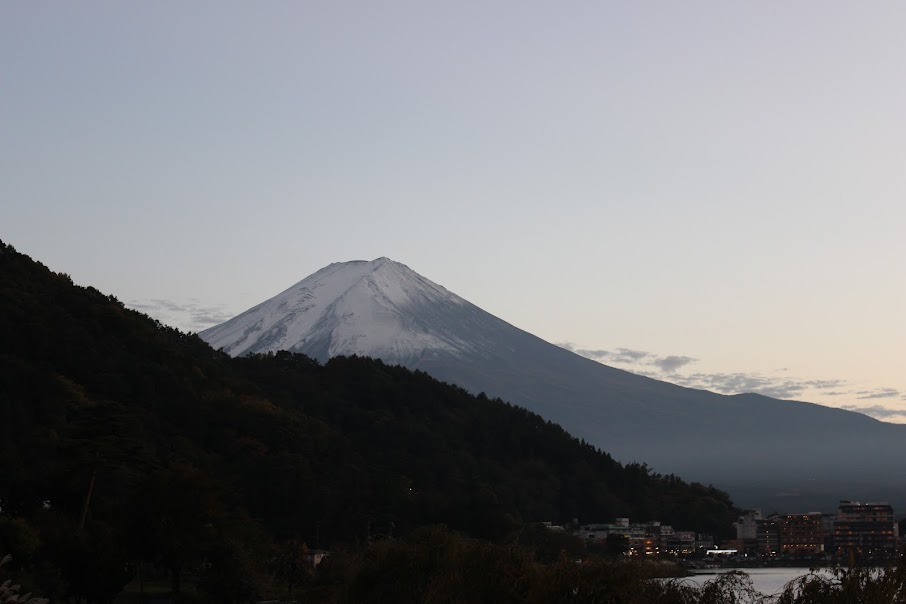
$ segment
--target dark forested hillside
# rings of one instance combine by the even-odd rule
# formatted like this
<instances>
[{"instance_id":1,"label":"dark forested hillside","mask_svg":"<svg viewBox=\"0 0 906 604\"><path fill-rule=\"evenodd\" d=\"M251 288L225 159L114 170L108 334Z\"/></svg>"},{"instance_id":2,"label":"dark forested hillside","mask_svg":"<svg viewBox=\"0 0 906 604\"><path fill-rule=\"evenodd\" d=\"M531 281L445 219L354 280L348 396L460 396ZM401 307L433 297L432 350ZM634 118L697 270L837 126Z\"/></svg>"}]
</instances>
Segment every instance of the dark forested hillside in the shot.
<instances>
[{"instance_id":1,"label":"dark forested hillside","mask_svg":"<svg viewBox=\"0 0 906 604\"><path fill-rule=\"evenodd\" d=\"M47 593L91 596L92 601L106 601L130 579L139 561L156 564L175 580L203 568L200 584L223 586L223 582L267 572L273 546L302 540L310 547L333 547L406 533L421 525L442 523L479 538L499 539L523 522L607 521L616 516L663 521L684 528L723 533L734 517L727 495L715 489L651 474L645 466L625 466L532 413L437 381L424 374L362 358L335 358L323 366L302 355L282 354L233 359L215 351L196 337L162 325L94 289L75 286L66 275L55 273L0 243L0 554L11 552L22 571Z\"/></svg>"}]
</instances>

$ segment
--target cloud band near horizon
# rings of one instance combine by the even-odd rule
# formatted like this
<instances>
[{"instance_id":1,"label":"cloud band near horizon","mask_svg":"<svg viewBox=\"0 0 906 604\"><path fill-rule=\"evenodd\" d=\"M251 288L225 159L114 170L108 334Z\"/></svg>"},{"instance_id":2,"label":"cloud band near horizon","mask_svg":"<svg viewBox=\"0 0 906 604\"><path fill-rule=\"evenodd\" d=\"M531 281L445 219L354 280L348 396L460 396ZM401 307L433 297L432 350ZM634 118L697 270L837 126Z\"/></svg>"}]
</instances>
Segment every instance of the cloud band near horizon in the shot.
<instances>
[{"instance_id":1,"label":"cloud band near horizon","mask_svg":"<svg viewBox=\"0 0 906 604\"><path fill-rule=\"evenodd\" d=\"M810 391L818 391L822 397L847 397L851 400L877 401L882 400L906 400L906 395L897 389L884 387L856 390L844 379L799 379L788 375L771 376L753 372L713 373L702 372L684 373L683 371L700 359L684 355L665 355L625 348L605 349L584 349L566 341L556 345L581 356L642 375L674 383L685 387L709 390L726 395L752 393L785 400L795 399ZM897 420L906 423L906 409L878 404L869 405L847 404L838 407L865 414L880 420Z\"/></svg>"}]
</instances>

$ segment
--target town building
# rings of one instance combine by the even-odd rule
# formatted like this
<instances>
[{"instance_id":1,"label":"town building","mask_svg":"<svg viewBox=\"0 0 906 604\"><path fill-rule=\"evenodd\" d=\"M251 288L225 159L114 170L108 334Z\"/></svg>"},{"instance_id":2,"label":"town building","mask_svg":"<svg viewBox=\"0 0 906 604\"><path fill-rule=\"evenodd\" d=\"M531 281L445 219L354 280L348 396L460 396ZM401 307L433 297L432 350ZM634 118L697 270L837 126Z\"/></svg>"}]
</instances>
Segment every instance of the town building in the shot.
<instances>
[{"instance_id":1,"label":"town building","mask_svg":"<svg viewBox=\"0 0 906 604\"><path fill-rule=\"evenodd\" d=\"M803 514L788 514L779 516L779 539L780 551L784 554L798 556L815 554L824 552L825 538L822 521L822 514L818 512Z\"/></svg>"},{"instance_id":2,"label":"town building","mask_svg":"<svg viewBox=\"0 0 906 604\"><path fill-rule=\"evenodd\" d=\"M765 518L758 524L756 540L756 552L761 555L770 557L777 555L780 550L780 519L779 515L775 513Z\"/></svg>"},{"instance_id":3,"label":"town building","mask_svg":"<svg viewBox=\"0 0 906 604\"><path fill-rule=\"evenodd\" d=\"M896 554L898 530L892 506L885 502L873 502L863 503L851 501L841 501L838 509L838 513L834 526L834 545L838 558L852 557L859 558L883 558Z\"/></svg>"},{"instance_id":4,"label":"town building","mask_svg":"<svg viewBox=\"0 0 906 604\"><path fill-rule=\"evenodd\" d=\"M734 525L736 533L736 539L728 546L746 554L755 554L758 549L758 538L759 530L762 525L764 520L760 509L746 510Z\"/></svg>"}]
</instances>

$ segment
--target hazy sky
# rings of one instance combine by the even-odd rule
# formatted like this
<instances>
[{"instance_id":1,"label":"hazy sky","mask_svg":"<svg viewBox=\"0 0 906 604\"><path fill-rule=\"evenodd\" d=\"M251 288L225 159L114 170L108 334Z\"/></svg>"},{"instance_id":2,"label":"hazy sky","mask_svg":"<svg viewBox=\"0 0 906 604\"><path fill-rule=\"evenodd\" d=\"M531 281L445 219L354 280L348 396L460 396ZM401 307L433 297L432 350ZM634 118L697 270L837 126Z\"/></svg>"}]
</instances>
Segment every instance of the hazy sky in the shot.
<instances>
[{"instance_id":1,"label":"hazy sky","mask_svg":"<svg viewBox=\"0 0 906 604\"><path fill-rule=\"evenodd\" d=\"M520 328L613 365L720 392L751 391L867 410L877 416L905 422L906 379L906 4L900 2L390 2L47 2L26 0L0 3L0 238L47 265L184 329L200 330L272 296L330 262L390 256Z\"/></svg>"}]
</instances>

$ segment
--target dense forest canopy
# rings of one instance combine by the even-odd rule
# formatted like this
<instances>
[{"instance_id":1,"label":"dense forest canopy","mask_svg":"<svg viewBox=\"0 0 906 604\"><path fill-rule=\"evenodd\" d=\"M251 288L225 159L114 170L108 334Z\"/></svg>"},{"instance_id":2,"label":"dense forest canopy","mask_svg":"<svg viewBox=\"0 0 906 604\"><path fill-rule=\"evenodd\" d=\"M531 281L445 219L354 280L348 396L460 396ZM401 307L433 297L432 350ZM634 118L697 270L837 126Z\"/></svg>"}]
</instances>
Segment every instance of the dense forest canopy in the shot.
<instances>
[{"instance_id":1,"label":"dense forest canopy","mask_svg":"<svg viewBox=\"0 0 906 604\"><path fill-rule=\"evenodd\" d=\"M726 494L714 488L652 473L645 465L623 465L538 416L517 407L437 381L427 375L366 358L335 358L322 365L302 355L286 353L231 359L198 339L124 307L116 298L82 286L0 243L0 552L14 553L14 562L48 593L88 595L101 602L120 590L140 560L168 570L176 582L204 561L208 574L269 559L274 544L304 542L308 547L333 548L408 533L417 527L441 523L474 537L498 541L526 522L608 521L617 516L660 521L679 527L723 535L729 528L735 512Z\"/></svg>"}]
</instances>

